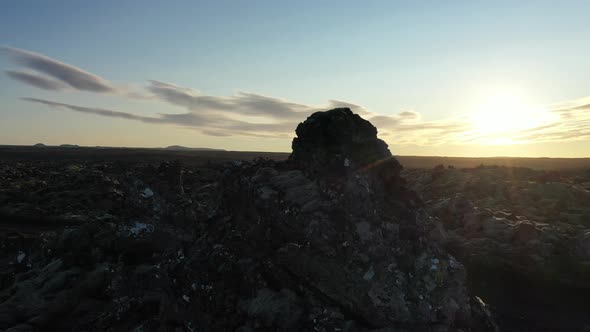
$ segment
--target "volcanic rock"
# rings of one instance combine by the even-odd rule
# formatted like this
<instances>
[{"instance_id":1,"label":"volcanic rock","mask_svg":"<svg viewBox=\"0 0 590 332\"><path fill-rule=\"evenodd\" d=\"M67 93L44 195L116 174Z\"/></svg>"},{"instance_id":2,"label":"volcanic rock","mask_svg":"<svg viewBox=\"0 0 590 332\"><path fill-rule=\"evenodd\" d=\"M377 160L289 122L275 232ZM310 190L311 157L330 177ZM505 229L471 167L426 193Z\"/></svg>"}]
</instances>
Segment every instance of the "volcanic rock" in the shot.
<instances>
[{"instance_id":1,"label":"volcanic rock","mask_svg":"<svg viewBox=\"0 0 590 332\"><path fill-rule=\"evenodd\" d=\"M451 331L459 327L467 328L490 325L476 323L477 319L472 316L471 301L465 286L465 272L461 264L429 238L435 227L427 216L417 209L410 195L399 195L407 192L399 178L400 165L391 155L385 143L376 137L376 128L348 109L336 109L315 113L298 126L292 154L287 163L272 165L246 165L225 180L231 201L238 199L248 203L238 210L233 206L233 213L239 216L232 223L232 231L243 235L242 253L258 259L261 265L266 267L276 290L289 289L299 295L306 308L311 305L334 306L347 319L364 328L392 328L397 329ZM319 329L342 328L336 319L315 324Z\"/></svg>"},{"instance_id":2,"label":"volcanic rock","mask_svg":"<svg viewBox=\"0 0 590 332\"><path fill-rule=\"evenodd\" d=\"M13 222L12 227L24 231L22 219L33 224L28 234L0 237L3 246L0 297L0 329L111 331L270 331L371 331L493 331L495 327L488 307L467 292L465 268L438 243L443 231L417 203L417 199L400 178L401 167L370 123L347 109L315 113L298 126L291 157L285 163L266 160L191 167L176 163L137 165L96 163L0 166L0 202Z\"/></svg>"},{"instance_id":3,"label":"volcanic rock","mask_svg":"<svg viewBox=\"0 0 590 332\"><path fill-rule=\"evenodd\" d=\"M499 318L498 322L502 330L513 331L527 330L534 326L542 326L547 331L579 331L590 326L590 319L587 314L590 307L585 303L590 295L590 232L588 228L590 199L589 192L562 178L559 182L538 181L546 172L529 169L506 167L481 166L467 169L405 170L404 175L411 187L423 197L426 209L446 229L446 237L439 237L439 241L465 265L468 271L470 285L475 292L487 301ZM568 178L579 176L579 171L572 171ZM551 311L543 311L551 306Z\"/></svg>"},{"instance_id":4,"label":"volcanic rock","mask_svg":"<svg viewBox=\"0 0 590 332\"><path fill-rule=\"evenodd\" d=\"M368 121L361 118L358 114L354 114L349 108L338 108L323 112L317 112L313 114L297 126L296 131L297 137L293 139L292 146L293 151L289 159L305 167L307 171L323 174L342 174L362 168L366 168L378 173L382 172L381 177L385 180L392 180L398 178L401 166L392 155L386 143L377 137L377 129Z\"/></svg>"}]
</instances>

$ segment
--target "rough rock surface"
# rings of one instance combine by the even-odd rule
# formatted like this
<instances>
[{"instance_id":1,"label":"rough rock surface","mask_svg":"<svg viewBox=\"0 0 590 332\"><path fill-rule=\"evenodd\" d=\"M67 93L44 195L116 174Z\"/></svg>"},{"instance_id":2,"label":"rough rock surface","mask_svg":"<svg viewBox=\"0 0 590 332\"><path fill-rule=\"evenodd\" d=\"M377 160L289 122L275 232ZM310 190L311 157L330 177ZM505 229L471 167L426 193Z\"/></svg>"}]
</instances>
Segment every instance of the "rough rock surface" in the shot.
<instances>
[{"instance_id":1,"label":"rough rock surface","mask_svg":"<svg viewBox=\"0 0 590 332\"><path fill-rule=\"evenodd\" d=\"M589 306L586 299L590 294L590 230L590 192L574 180L578 175L561 176L551 173L550 182L547 172L521 168L493 167L482 167L472 169L457 169L440 167L430 170L408 170L404 173L410 187L420 193L430 214L435 217L443 234L438 239L467 266L472 287L495 308L500 323L505 322L508 326L503 330L514 331L533 328L548 331L579 331L590 327Z\"/></svg>"},{"instance_id":2,"label":"rough rock surface","mask_svg":"<svg viewBox=\"0 0 590 332\"><path fill-rule=\"evenodd\" d=\"M289 160L303 168L309 173L314 173L324 177L342 176L361 169L367 170L378 175L379 179L390 185L398 184L400 177L401 165L391 154L386 143L377 137L377 130L369 121L365 120L347 108L337 108L329 111L313 113L306 121L299 124L296 129L297 137L293 139L292 147L293 151Z\"/></svg>"},{"instance_id":3,"label":"rough rock surface","mask_svg":"<svg viewBox=\"0 0 590 332\"><path fill-rule=\"evenodd\" d=\"M465 268L433 239L442 232L424 210L419 209L417 195L406 189L400 175L401 168L371 124L345 108L314 114L298 126L291 159L285 163L263 160L194 167L171 163L153 165L110 163L21 163L0 165L0 201L2 208L2 267L0 273L0 329L16 331L215 331L222 330L253 331L285 330L346 331L495 331L488 306L467 292ZM530 230L523 229L524 240Z\"/></svg>"}]
</instances>

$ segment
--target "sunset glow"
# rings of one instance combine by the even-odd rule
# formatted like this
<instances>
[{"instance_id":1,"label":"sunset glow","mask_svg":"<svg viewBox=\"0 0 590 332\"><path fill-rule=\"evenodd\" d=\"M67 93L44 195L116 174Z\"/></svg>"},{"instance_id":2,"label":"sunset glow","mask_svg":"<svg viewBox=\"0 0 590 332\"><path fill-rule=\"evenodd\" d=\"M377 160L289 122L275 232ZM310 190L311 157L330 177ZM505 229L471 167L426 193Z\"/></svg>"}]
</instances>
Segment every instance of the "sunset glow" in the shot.
<instances>
[{"instance_id":1,"label":"sunset glow","mask_svg":"<svg viewBox=\"0 0 590 332\"><path fill-rule=\"evenodd\" d=\"M480 104L473 112L470 117L473 128L473 132L481 137L480 142L484 144L493 144L498 145L507 144L524 143L519 139L520 133L560 119L552 114L545 108L534 103L528 99L515 93L507 92L498 92L482 100Z\"/></svg>"},{"instance_id":2,"label":"sunset glow","mask_svg":"<svg viewBox=\"0 0 590 332\"><path fill-rule=\"evenodd\" d=\"M290 151L295 127L316 111L346 106L376 126L381 137L398 155L588 157L590 140L590 90L587 75L590 71L587 14L590 2L563 7L550 4L457 2L434 7L411 3L404 5L394 1L378 1L369 6L362 2L279 2L266 1L228 6L218 2L164 2L145 5L107 0L83 6L69 2L39 3L34 13L26 2L0 10L0 144L15 145L63 145L158 147L174 145L248 151ZM554 25L546 24L557 17L568 19Z\"/></svg>"}]
</instances>

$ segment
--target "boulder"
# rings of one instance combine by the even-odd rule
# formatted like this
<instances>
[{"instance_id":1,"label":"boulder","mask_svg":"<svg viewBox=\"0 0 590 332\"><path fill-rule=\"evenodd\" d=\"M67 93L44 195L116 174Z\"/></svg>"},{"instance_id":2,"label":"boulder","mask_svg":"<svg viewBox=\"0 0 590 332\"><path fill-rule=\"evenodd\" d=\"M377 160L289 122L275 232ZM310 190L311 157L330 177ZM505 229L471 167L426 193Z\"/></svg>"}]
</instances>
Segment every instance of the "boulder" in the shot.
<instances>
[{"instance_id":1,"label":"boulder","mask_svg":"<svg viewBox=\"0 0 590 332\"><path fill-rule=\"evenodd\" d=\"M314 113L303 122L298 125L296 131L297 137L293 139L292 146L293 151L288 160L304 166L307 171L317 173L338 175L363 168L380 173L381 177L395 179L399 177L401 166L392 155L386 143L377 137L377 129L368 121L361 118L358 114L354 114L349 108L337 108L327 111Z\"/></svg>"}]
</instances>

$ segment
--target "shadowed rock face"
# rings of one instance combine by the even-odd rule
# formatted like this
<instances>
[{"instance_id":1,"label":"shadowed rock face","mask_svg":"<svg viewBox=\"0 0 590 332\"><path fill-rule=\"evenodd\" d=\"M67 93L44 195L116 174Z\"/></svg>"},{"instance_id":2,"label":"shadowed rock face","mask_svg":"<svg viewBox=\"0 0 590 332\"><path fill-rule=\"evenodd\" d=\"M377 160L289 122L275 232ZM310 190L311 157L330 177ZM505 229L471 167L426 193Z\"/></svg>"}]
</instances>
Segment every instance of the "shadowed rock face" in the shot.
<instances>
[{"instance_id":1,"label":"shadowed rock face","mask_svg":"<svg viewBox=\"0 0 590 332\"><path fill-rule=\"evenodd\" d=\"M338 108L325 112L317 112L313 114L297 126L296 133L298 137L293 140L292 147L293 151L291 156L292 160L311 163L310 167L316 167L321 168L330 164L336 159L340 161L347 159L359 166L387 158L392 156L386 143L377 138L377 129L368 121L355 114L348 108Z\"/></svg>"},{"instance_id":2,"label":"shadowed rock face","mask_svg":"<svg viewBox=\"0 0 590 332\"><path fill-rule=\"evenodd\" d=\"M368 121L355 114L348 108L337 108L323 112L317 112L313 114L297 126L296 131L297 137L293 139L292 146L293 150L289 160L301 166L309 173L313 173L325 176L342 175L356 170L363 169L379 175L380 179L389 183L399 182L399 174L402 168L398 161L393 157L386 143L377 137L377 129Z\"/></svg>"}]
</instances>

